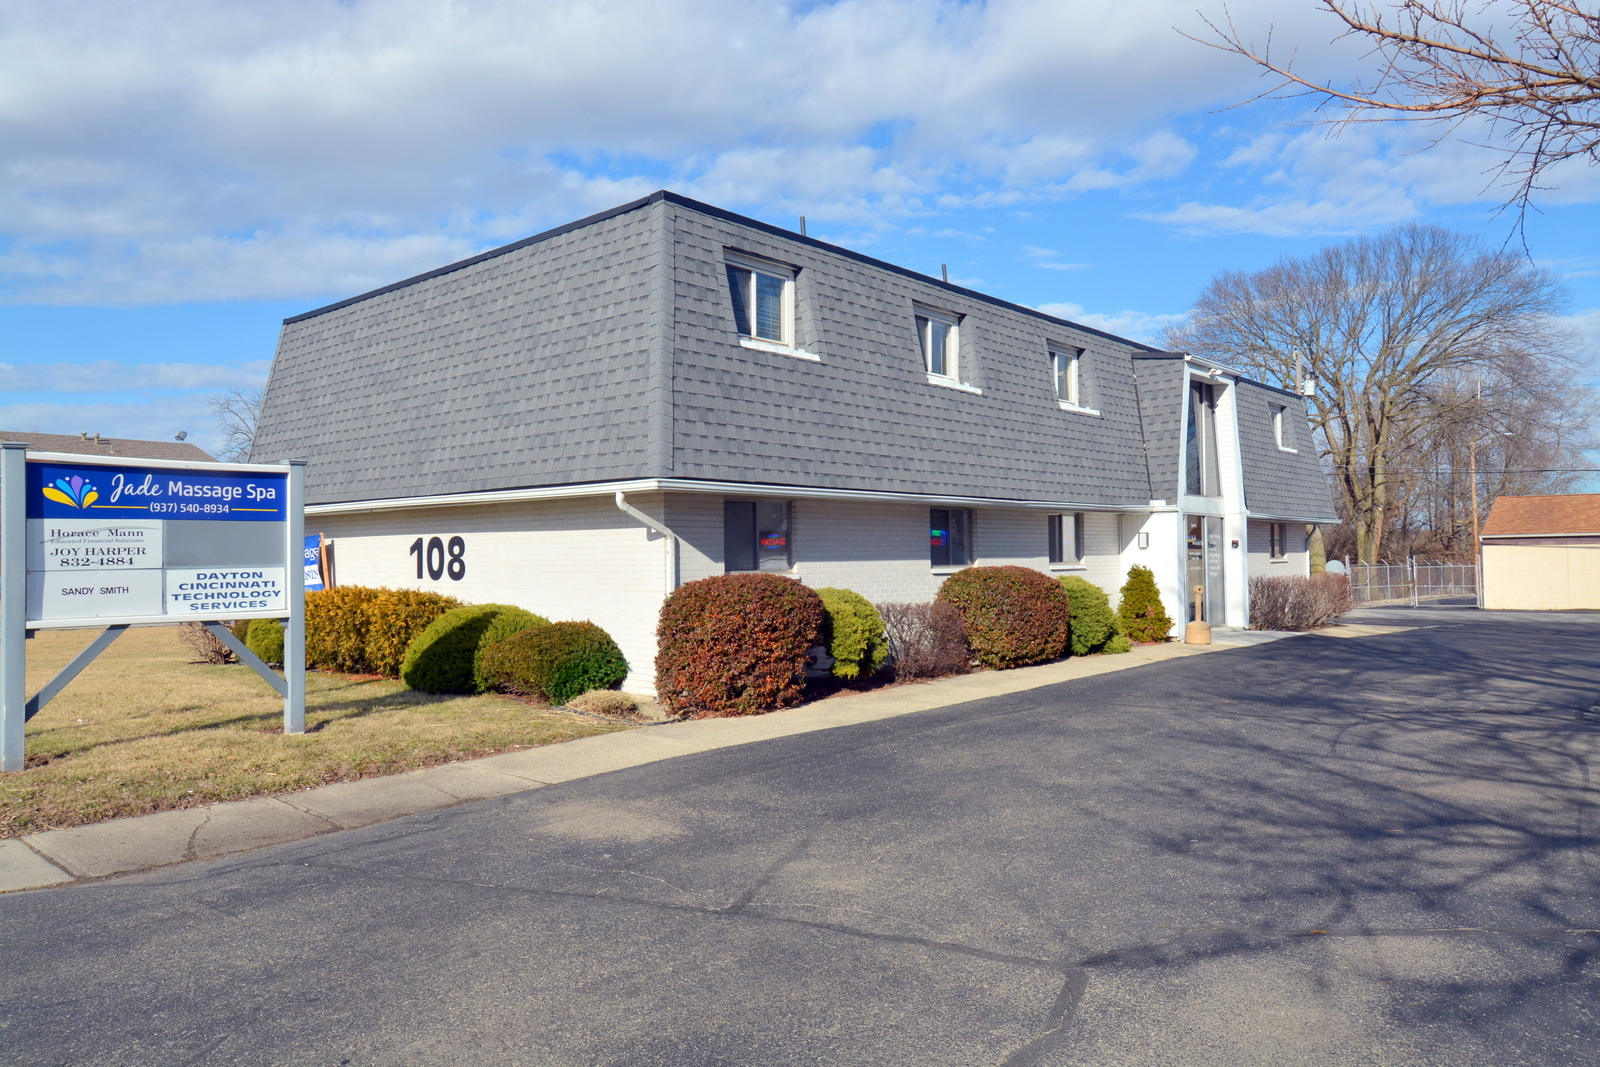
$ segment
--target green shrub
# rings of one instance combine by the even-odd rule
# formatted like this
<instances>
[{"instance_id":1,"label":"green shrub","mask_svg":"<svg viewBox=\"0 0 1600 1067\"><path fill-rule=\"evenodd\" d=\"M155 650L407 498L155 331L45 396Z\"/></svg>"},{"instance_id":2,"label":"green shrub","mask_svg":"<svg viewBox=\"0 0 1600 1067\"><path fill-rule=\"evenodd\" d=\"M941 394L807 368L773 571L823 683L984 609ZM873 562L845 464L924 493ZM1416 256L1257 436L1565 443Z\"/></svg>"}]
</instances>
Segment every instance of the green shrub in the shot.
<instances>
[{"instance_id":1,"label":"green shrub","mask_svg":"<svg viewBox=\"0 0 1600 1067\"><path fill-rule=\"evenodd\" d=\"M284 628L281 621L274 619L257 619L249 621L248 635L245 642L248 649L269 665L282 664L284 660Z\"/></svg>"},{"instance_id":2,"label":"green shrub","mask_svg":"<svg viewBox=\"0 0 1600 1067\"><path fill-rule=\"evenodd\" d=\"M752 572L716 576L685 584L671 594L663 605L658 626L657 683L658 699L676 713L698 716L745 715L797 703L802 695L806 654L816 640L825 610L819 595L796 580L769 573Z\"/></svg>"},{"instance_id":3,"label":"green shrub","mask_svg":"<svg viewBox=\"0 0 1600 1067\"><path fill-rule=\"evenodd\" d=\"M503 609L500 605L476 605L451 609L433 621L414 638L408 647L400 671L400 676L407 686L417 691L433 693L476 693L475 664L481 642L488 628Z\"/></svg>"},{"instance_id":4,"label":"green shrub","mask_svg":"<svg viewBox=\"0 0 1600 1067\"><path fill-rule=\"evenodd\" d=\"M1120 630L1107 641L1102 651L1109 654L1120 654L1130 652L1132 648L1132 643L1126 634L1122 633Z\"/></svg>"},{"instance_id":5,"label":"green shrub","mask_svg":"<svg viewBox=\"0 0 1600 1067\"><path fill-rule=\"evenodd\" d=\"M1173 624L1162 603L1153 573L1149 568L1136 565L1130 569L1127 580L1121 589L1118 613L1124 633L1133 641L1144 643L1166 642Z\"/></svg>"},{"instance_id":6,"label":"green shrub","mask_svg":"<svg viewBox=\"0 0 1600 1067\"><path fill-rule=\"evenodd\" d=\"M312 667L346 673L366 673L372 670L367 654L368 632L370 625L369 605L387 590L357 586L342 586L331 589L309 591L305 595L307 665Z\"/></svg>"},{"instance_id":7,"label":"green shrub","mask_svg":"<svg viewBox=\"0 0 1600 1067\"><path fill-rule=\"evenodd\" d=\"M817 640L833 659L832 673L838 678L849 679L872 675L882 667L889 653L884 621L874 606L859 594L847 589L825 587L815 590L825 609Z\"/></svg>"},{"instance_id":8,"label":"green shrub","mask_svg":"<svg viewBox=\"0 0 1600 1067\"><path fill-rule=\"evenodd\" d=\"M456 598L432 592L403 589L381 589L377 595L366 602L363 609L366 620L366 662L372 672L389 677L397 677L407 649L414 638L431 623L450 609L462 606Z\"/></svg>"},{"instance_id":9,"label":"green shrub","mask_svg":"<svg viewBox=\"0 0 1600 1067\"><path fill-rule=\"evenodd\" d=\"M1069 575L1058 579L1070 600L1070 652L1076 656L1115 651L1110 645L1115 637L1121 636L1118 617L1112 609L1107 594L1099 587L1081 576ZM1121 652L1131 648L1124 639Z\"/></svg>"},{"instance_id":10,"label":"green shrub","mask_svg":"<svg viewBox=\"0 0 1600 1067\"><path fill-rule=\"evenodd\" d=\"M508 605L491 605L500 609L483 633L479 641L473 663L473 675L475 691L485 692L494 688L493 682L485 672L483 664L484 655L490 647L519 632L548 624L550 620L519 607Z\"/></svg>"},{"instance_id":11,"label":"green shrub","mask_svg":"<svg viewBox=\"0 0 1600 1067\"><path fill-rule=\"evenodd\" d=\"M498 688L560 704L587 691L618 685L628 674L628 664L612 638L601 628L588 621L551 623L519 632L487 648L483 658L484 671Z\"/></svg>"},{"instance_id":12,"label":"green shrub","mask_svg":"<svg viewBox=\"0 0 1600 1067\"><path fill-rule=\"evenodd\" d=\"M941 587L936 599L953 606L961 617L970 646L982 665L995 669L1008 669L1062 656L1068 642L1070 607L1066 592L1058 582L1034 569L1018 566L970 567L950 576Z\"/></svg>"}]
</instances>

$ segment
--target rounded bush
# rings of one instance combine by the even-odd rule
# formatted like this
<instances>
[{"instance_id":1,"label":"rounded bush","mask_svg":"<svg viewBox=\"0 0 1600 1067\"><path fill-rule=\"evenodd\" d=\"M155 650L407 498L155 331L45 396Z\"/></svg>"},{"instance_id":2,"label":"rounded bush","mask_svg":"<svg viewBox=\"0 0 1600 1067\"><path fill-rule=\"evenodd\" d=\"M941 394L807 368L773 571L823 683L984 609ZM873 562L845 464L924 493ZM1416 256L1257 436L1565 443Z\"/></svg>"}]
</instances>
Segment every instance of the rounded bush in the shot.
<instances>
[{"instance_id":1,"label":"rounded bush","mask_svg":"<svg viewBox=\"0 0 1600 1067\"><path fill-rule=\"evenodd\" d=\"M369 620L368 605L385 590L359 586L342 586L331 589L309 591L305 595L306 641L307 663L309 667L346 673L365 673L371 670L367 657Z\"/></svg>"},{"instance_id":2,"label":"rounded bush","mask_svg":"<svg viewBox=\"0 0 1600 1067\"><path fill-rule=\"evenodd\" d=\"M954 607L961 617L971 648L982 665L995 669L1007 669L1061 657L1068 642L1070 607L1066 592L1058 582L1039 571L1019 566L989 567L971 567L950 576L942 585L936 599Z\"/></svg>"},{"instance_id":3,"label":"rounded bush","mask_svg":"<svg viewBox=\"0 0 1600 1067\"><path fill-rule=\"evenodd\" d=\"M819 629L818 643L824 646L833 660L832 672L837 678L849 679L871 675L882 667L888 656L888 645L884 621L875 607L861 595L847 589L826 587L815 590L824 607L824 616Z\"/></svg>"},{"instance_id":4,"label":"rounded bush","mask_svg":"<svg viewBox=\"0 0 1600 1067\"><path fill-rule=\"evenodd\" d=\"M403 589L381 589L379 594L366 602L363 609L366 621L366 662L372 672L390 677L397 677L407 649L414 638L431 623L450 609L462 606L459 600L445 595L426 591Z\"/></svg>"},{"instance_id":5,"label":"rounded bush","mask_svg":"<svg viewBox=\"0 0 1600 1067\"><path fill-rule=\"evenodd\" d=\"M548 619L519 607L508 605L491 605L500 609L483 632L474 655L472 667L475 691L486 692L494 688L494 684L484 669L484 656L490 647L517 633L549 624Z\"/></svg>"},{"instance_id":6,"label":"rounded bush","mask_svg":"<svg viewBox=\"0 0 1600 1067\"><path fill-rule=\"evenodd\" d=\"M1144 643L1159 643L1168 640L1173 623L1162 602L1153 572L1149 568L1136 565L1130 569L1127 580L1121 588L1118 614L1124 634L1132 641Z\"/></svg>"},{"instance_id":7,"label":"rounded bush","mask_svg":"<svg viewBox=\"0 0 1600 1067\"><path fill-rule=\"evenodd\" d=\"M476 693L475 664L481 642L488 628L504 609L499 605L476 605L451 609L433 621L411 641L401 666L400 677L411 689L432 693Z\"/></svg>"},{"instance_id":8,"label":"rounded bush","mask_svg":"<svg viewBox=\"0 0 1600 1067\"><path fill-rule=\"evenodd\" d=\"M823 602L815 591L792 579L773 574L754 572L716 576L685 584L671 594L663 605L658 626L657 698L674 712L698 716L745 715L797 703L801 699L806 654L815 643L824 613Z\"/></svg>"},{"instance_id":9,"label":"rounded bush","mask_svg":"<svg viewBox=\"0 0 1600 1067\"><path fill-rule=\"evenodd\" d=\"M592 689L607 688L620 683L628 673L628 664L610 635L590 621L550 623L519 632L487 648L483 658L484 671L498 688L560 704Z\"/></svg>"},{"instance_id":10,"label":"rounded bush","mask_svg":"<svg viewBox=\"0 0 1600 1067\"><path fill-rule=\"evenodd\" d=\"M1058 579L1067 594L1070 605L1070 632L1069 645L1072 656L1114 651L1110 646L1112 639L1120 634L1118 619L1111 607L1107 594L1099 587L1081 576L1069 575Z\"/></svg>"},{"instance_id":11,"label":"rounded bush","mask_svg":"<svg viewBox=\"0 0 1600 1067\"><path fill-rule=\"evenodd\" d=\"M245 643L247 648L268 665L282 664L284 660L284 628L281 621L274 619L256 619L250 621Z\"/></svg>"}]
</instances>

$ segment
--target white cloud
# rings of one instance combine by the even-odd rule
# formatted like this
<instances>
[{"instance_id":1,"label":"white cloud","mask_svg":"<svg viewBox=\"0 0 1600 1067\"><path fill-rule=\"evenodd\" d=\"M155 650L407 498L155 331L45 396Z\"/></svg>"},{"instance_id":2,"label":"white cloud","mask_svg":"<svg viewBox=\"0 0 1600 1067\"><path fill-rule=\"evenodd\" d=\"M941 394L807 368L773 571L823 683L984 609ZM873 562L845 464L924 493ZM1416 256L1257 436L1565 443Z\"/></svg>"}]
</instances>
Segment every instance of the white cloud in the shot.
<instances>
[{"instance_id":1,"label":"white cloud","mask_svg":"<svg viewBox=\"0 0 1600 1067\"><path fill-rule=\"evenodd\" d=\"M1073 175L1065 185L1072 191L1114 188L1137 184L1156 179L1176 177L1184 171L1197 155L1197 149L1192 143L1168 131L1160 131L1135 146L1130 153L1136 164L1121 174L1098 168L1086 168Z\"/></svg>"},{"instance_id":2,"label":"white cloud","mask_svg":"<svg viewBox=\"0 0 1600 1067\"><path fill-rule=\"evenodd\" d=\"M1130 310L1106 314L1086 311L1079 303L1042 303L1037 310L1116 335L1158 347L1162 344L1164 331L1169 327L1181 326L1188 320L1188 313L1150 313Z\"/></svg>"},{"instance_id":3,"label":"white cloud","mask_svg":"<svg viewBox=\"0 0 1600 1067\"><path fill-rule=\"evenodd\" d=\"M271 362L263 360L236 366L184 363L123 364L109 361L15 365L0 363L0 390L19 392L52 391L70 393L134 392L152 390L221 390L256 387L264 384Z\"/></svg>"},{"instance_id":4,"label":"white cloud","mask_svg":"<svg viewBox=\"0 0 1600 1067\"><path fill-rule=\"evenodd\" d=\"M1079 271L1092 269L1093 264L1060 261L1060 252L1052 249L1029 246L1024 246L1021 250L1031 266L1046 269L1062 271Z\"/></svg>"},{"instance_id":5,"label":"white cloud","mask_svg":"<svg viewBox=\"0 0 1600 1067\"><path fill-rule=\"evenodd\" d=\"M13 301L91 303L290 296L359 290L667 185L736 208L807 214L822 224L874 227L885 218L1138 186L1182 173L1197 148L1166 126L1170 116L1247 96L1254 70L1241 61L1183 39L1170 26L1196 26L1190 0L992 0L839 0L835 3L750 4L740 0L397 0L387 2L156 0L122 6L70 0L13 0L0 47L0 276ZM1315 16L1247 0L1233 14L1283 31L1325 29Z\"/></svg>"},{"instance_id":6,"label":"white cloud","mask_svg":"<svg viewBox=\"0 0 1600 1067\"><path fill-rule=\"evenodd\" d=\"M1573 330L1578 336L1583 347L1580 354L1586 359L1593 360L1600 357L1600 307L1583 310L1571 315L1562 317L1557 321Z\"/></svg>"}]
</instances>

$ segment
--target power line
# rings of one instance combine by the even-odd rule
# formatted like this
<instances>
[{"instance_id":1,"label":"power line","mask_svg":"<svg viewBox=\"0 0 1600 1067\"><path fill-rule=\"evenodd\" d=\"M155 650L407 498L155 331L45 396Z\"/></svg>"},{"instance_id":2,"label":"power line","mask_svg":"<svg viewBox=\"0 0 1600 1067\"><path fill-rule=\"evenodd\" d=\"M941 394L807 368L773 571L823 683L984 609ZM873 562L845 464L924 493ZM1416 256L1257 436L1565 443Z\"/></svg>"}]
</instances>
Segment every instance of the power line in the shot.
<instances>
[{"instance_id":1,"label":"power line","mask_svg":"<svg viewBox=\"0 0 1600 1067\"><path fill-rule=\"evenodd\" d=\"M1476 473L1480 475L1534 473L1583 473L1600 474L1600 468L1507 468L1503 469L1479 468ZM1471 475L1472 471L1453 468L1423 467L1382 467L1380 473L1459 473ZM1332 465L1332 470L1352 470L1361 471L1369 468L1361 465Z\"/></svg>"}]
</instances>

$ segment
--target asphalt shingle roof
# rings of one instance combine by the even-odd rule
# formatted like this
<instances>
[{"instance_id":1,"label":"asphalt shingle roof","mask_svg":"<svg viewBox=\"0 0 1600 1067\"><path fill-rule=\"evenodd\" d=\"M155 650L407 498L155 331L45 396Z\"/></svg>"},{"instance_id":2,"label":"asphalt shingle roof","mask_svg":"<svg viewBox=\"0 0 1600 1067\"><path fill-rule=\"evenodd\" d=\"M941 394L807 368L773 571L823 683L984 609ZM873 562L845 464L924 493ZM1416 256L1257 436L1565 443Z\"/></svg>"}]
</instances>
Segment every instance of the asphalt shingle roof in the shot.
<instances>
[{"instance_id":1,"label":"asphalt shingle roof","mask_svg":"<svg viewBox=\"0 0 1600 1067\"><path fill-rule=\"evenodd\" d=\"M1495 500L1481 532L1483 538L1518 536L1600 535L1600 494L1567 494L1532 496L1501 496Z\"/></svg>"}]
</instances>

